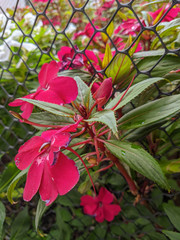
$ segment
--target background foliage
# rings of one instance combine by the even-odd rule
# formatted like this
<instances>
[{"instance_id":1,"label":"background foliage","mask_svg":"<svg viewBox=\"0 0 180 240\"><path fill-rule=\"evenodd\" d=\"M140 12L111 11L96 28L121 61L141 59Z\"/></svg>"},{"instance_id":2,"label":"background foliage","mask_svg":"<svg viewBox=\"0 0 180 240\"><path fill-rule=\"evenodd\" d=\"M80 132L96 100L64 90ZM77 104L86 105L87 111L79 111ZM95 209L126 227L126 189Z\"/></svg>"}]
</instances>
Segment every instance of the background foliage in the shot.
<instances>
[{"instance_id":1,"label":"background foliage","mask_svg":"<svg viewBox=\"0 0 180 240\"><path fill-rule=\"evenodd\" d=\"M12 117L9 113L10 108L7 104L14 99L27 94L38 86L37 75L42 65L54 59L58 60L58 52L62 46L74 47L75 52L91 50L99 57L99 63L89 60L91 68L88 72L81 69L81 78L90 83L96 77L97 72L113 78L114 83L118 83L118 91L122 92L136 73L135 84L149 78L165 78L165 81L159 81L150 87L144 89L143 93L131 99L131 103L126 105L122 112L126 113L135 107L134 115L139 114L136 108L150 101L179 93L179 36L180 19L179 21L179 11L166 18L171 9L179 9L178 1L93 1L61 1L55 0L51 2L29 1L26 8L20 9L16 6L15 10L10 9L0 14L0 52L1 56L0 63L0 99L1 103L0 108L0 153L1 159L0 168L1 172L0 191L1 202L0 207L0 229L1 239L85 239L175 239L179 238L179 178L180 140L179 136L180 130L180 122L177 114L173 116L167 114L166 121L161 121L162 112L158 113L155 108L156 103L147 112L148 123L136 121L124 123L126 119L121 118L120 124L126 130L122 130L122 139L139 143L157 159L167 176L172 189L169 193L162 190L141 176L138 183L141 188L144 198L140 200L134 198L130 193L123 177L113 168L106 172L101 173L97 183L97 188L102 184L106 186L108 190L112 191L120 201L122 212L112 223L97 224L93 218L83 214L80 204L80 194L77 189L84 194L91 187L84 174L77 188L65 196L59 197L55 204L45 212L39 226L39 235L35 230L43 210L43 203L39 202L36 210L38 196L28 205L21 201L25 177L18 182L13 182L12 189L17 184L13 196L14 201L18 201L17 205L10 205L7 200L7 191L9 184L19 172L12 160L21 144L36 132L29 126L21 123ZM170 102L167 102L166 114L171 110ZM161 10L154 19L151 13L158 11ZM161 104L164 108L164 99Z\"/></svg>"}]
</instances>

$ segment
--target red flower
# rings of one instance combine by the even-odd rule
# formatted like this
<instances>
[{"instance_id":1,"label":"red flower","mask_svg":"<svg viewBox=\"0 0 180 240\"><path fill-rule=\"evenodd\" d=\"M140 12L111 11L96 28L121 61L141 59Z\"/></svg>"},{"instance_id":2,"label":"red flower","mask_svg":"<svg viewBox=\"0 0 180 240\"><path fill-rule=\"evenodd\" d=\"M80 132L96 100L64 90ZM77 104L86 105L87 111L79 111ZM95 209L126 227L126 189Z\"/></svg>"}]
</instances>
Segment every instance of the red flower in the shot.
<instances>
[{"instance_id":1,"label":"red flower","mask_svg":"<svg viewBox=\"0 0 180 240\"><path fill-rule=\"evenodd\" d=\"M38 76L40 86L38 88L36 92L25 96L24 98L34 99L37 100L63 105L75 100L78 94L78 88L76 82L73 78L69 77L58 77L57 74L59 70L58 64L54 61L53 61L49 63L45 63L42 67L40 72ZM24 118L28 119L30 116L33 110L33 105L22 100L17 99L9 104L9 106L21 106L21 111L23 111L22 116Z\"/></svg>"},{"instance_id":2,"label":"red flower","mask_svg":"<svg viewBox=\"0 0 180 240\"><path fill-rule=\"evenodd\" d=\"M94 66L96 66L97 63L98 65L98 59L95 54L91 51L89 50L85 50L85 52L86 56L83 54L79 53L75 55L75 53L74 49L66 46L63 46L57 54L60 61L58 64L59 66L60 71L62 71L68 69L78 69L83 67L91 73L93 72L94 75L93 67L92 69L92 67L88 60L88 59L90 60L92 61ZM77 46L76 49L78 50ZM86 55L88 58L87 60Z\"/></svg>"},{"instance_id":3,"label":"red flower","mask_svg":"<svg viewBox=\"0 0 180 240\"><path fill-rule=\"evenodd\" d=\"M28 172L27 179L23 195L23 199L26 201L30 201L37 192L39 190L40 195L42 200L46 202L46 205L50 205L54 201L58 195L63 195L70 191L76 184L79 179L79 173L74 161L70 159L60 151L62 147L67 147L70 141L70 131L72 132L76 131L77 126L79 122L68 126L67 126L59 130L49 130L42 133L41 136L34 136L23 145L20 148L15 158L15 163L17 167L21 170L23 170L30 166L30 168Z\"/></svg>"},{"instance_id":4,"label":"red flower","mask_svg":"<svg viewBox=\"0 0 180 240\"><path fill-rule=\"evenodd\" d=\"M101 110L102 106L108 101L112 93L112 79L111 77L106 79L105 79L97 89L93 95L93 98L98 101L98 110Z\"/></svg>"},{"instance_id":5,"label":"red flower","mask_svg":"<svg viewBox=\"0 0 180 240\"><path fill-rule=\"evenodd\" d=\"M95 216L96 221L101 223L102 222L105 220L109 221L113 221L114 217L119 214L119 213L121 210L120 206L117 204L112 204L113 200L113 194L109 192L106 188L102 187L101 188L98 196L94 197L87 195L81 197L81 201L80 205L84 207L84 213L90 215Z\"/></svg>"}]
</instances>

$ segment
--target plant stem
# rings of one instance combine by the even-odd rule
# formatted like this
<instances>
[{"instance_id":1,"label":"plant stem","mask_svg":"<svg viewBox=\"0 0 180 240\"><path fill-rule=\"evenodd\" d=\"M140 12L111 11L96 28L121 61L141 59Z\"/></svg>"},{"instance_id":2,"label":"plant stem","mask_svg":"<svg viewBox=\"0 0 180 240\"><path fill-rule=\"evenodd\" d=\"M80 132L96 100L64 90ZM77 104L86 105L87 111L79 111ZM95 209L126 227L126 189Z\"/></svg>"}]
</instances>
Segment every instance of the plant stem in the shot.
<instances>
[{"instance_id":1,"label":"plant stem","mask_svg":"<svg viewBox=\"0 0 180 240\"><path fill-rule=\"evenodd\" d=\"M115 157L115 156L108 152L107 156L108 154L108 156L113 162L116 166L127 182L129 186L129 188L132 194L134 195L138 195L138 190L134 182L127 172L126 170L120 162L118 158Z\"/></svg>"}]
</instances>

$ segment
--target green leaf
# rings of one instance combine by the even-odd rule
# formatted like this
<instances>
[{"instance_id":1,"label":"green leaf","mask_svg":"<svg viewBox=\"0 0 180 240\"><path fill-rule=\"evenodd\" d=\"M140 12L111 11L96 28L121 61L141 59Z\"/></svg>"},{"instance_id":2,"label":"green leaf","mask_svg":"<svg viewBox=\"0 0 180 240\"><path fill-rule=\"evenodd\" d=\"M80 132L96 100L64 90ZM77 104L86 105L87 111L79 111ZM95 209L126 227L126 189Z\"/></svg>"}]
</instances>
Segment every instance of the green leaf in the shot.
<instances>
[{"instance_id":1,"label":"green leaf","mask_svg":"<svg viewBox=\"0 0 180 240\"><path fill-rule=\"evenodd\" d=\"M13 192L17 184L22 177L28 172L29 168L25 168L27 169L21 171L13 180L10 184L7 191L7 197L10 203L12 204L16 203L13 201L12 194L13 196Z\"/></svg>"},{"instance_id":2,"label":"green leaf","mask_svg":"<svg viewBox=\"0 0 180 240\"><path fill-rule=\"evenodd\" d=\"M129 57L125 54L120 53L118 54L117 54L115 58L114 58L109 66L105 72L108 78L111 77L112 79L113 84L120 83L121 81L121 85L125 85L127 82L125 80L129 74L129 71L130 73L132 63Z\"/></svg>"},{"instance_id":3,"label":"green leaf","mask_svg":"<svg viewBox=\"0 0 180 240\"><path fill-rule=\"evenodd\" d=\"M65 117L73 117L75 113L70 109L60 105L55 104L42 101L30 99L22 98L18 98L21 100L25 101L34 105L46 111L54 114L57 115Z\"/></svg>"},{"instance_id":4,"label":"green leaf","mask_svg":"<svg viewBox=\"0 0 180 240\"><path fill-rule=\"evenodd\" d=\"M46 206L44 201L41 200L41 197L38 202L37 209L36 208L35 223L35 227L37 232L38 230L39 223L45 211L47 210L48 206Z\"/></svg>"},{"instance_id":5,"label":"green leaf","mask_svg":"<svg viewBox=\"0 0 180 240\"><path fill-rule=\"evenodd\" d=\"M30 217L28 213L28 209L26 206L17 216L13 222L11 228L11 236L10 240L20 240L25 239L25 238L27 235L27 233L30 227Z\"/></svg>"},{"instance_id":6,"label":"green leaf","mask_svg":"<svg viewBox=\"0 0 180 240\"><path fill-rule=\"evenodd\" d=\"M58 239L66 240L70 240L71 239L71 235L72 231L70 226L64 222L61 210L62 208L58 205L56 209L56 219L57 225L59 232L59 237Z\"/></svg>"},{"instance_id":7,"label":"green leaf","mask_svg":"<svg viewBox=\"0 0 180 240\"><path fill-rule=\"evenodd\" d=\"M166 97L150 102L131 111L126 114L121 118L119 119L118 124L118 129L133 129L145 126L162 120L166 120L171 117L175 115L179 112L180 108L180 95L172 95L174 96L170 96Z\"/></svg>"},{"instance_id":8,"label":"green leaf","mask_svg":"<svg viewBox=\"0 0 180 240\"><path fill-rule=\"evenodd\" d=\"M163 234L156 232L152 232L147 235L151 238L149 239L158 240L167 240L167 239Z\"/></svg>"},{"instance_id":9,"label":"green leaf","mask_svg":"<svg viewBox=\"0 0 180 240\"><path fill-rule=\"evenodd\" d=\"M77 103L82 105L88 109L92 106L94 101L92 97L91 90L87 85L87 84L82 81L80 77L77 76L75 77L74 78L77 84L78 88L78 95L75 101L76 103L77 101Z\"/></svg>"},{"instance_id":10,"label":"green leaf","mask_svg":"<svg viewBox=\"0 0 180 240\"><path fill-rule=\"evenodd\" d=\"M47 112L40 112L36 113L32 113L28 120L33 122L36 123L46 125L62 125L73 124L74 122L72 118L66 117L55 115L51 113Z\"/></svg>"},{"instance_id":11,"label":"green leaf","mask_svg":"<svg viewBox=\"0 0 180 240\"><path fill-rule=\"evenodd\" d=\"M85 194L92 186L92 184L90 180L88 175L87 174L85 181L81 183L79 187L78 186L78 190L81 194ZM98 172L94 172L92 173L91 174L91 175L93 182L96 182L97 178L98 180L99 174Z\"/></svg>"},{"instance_id":12,"label":"green leaf","mask_svg":"<svg viewBox=\"0 0 180 240\"><path fill-rule=\"evenodd\" d=\"M161 120L163 121L159 121L156 123L152 123L154 124L147 125L144 127L139 127L139 128L127 131L123 134L123 136L122 134L120 139L125 140L132 141L130 142L138 141L136 140L142 139L149 134L149 133L163 125L165 122L166 124L166 120Z\"/></svg>"},{"instance_id":13,"label":"green leaf","mask_svg":"<svg viewBox=\"0 0 180 240\"><path fill-rule=\"evenodd\" d=\"M176 240L180 239L180 233L166 230L162 230L163 233L171 240Z\"/></svg>"},{"instance_id":14,"label":"green leaf","mask_svg":"<svg viewBox=\"0 0 180 240\"><path fill-rule=\"evenodd\" d=\"M122 107L128 103L136 97L151 85L154 83L158 83L157 82L165 79L162 78L151 78L147 79L134 85L131 87L130 88L127 93L123 98L122 100L116 108L115 110L116 110ZM109 103L105 108L106 109L110 109L117 104L120 99L123 95L125 91L124 91L110 102Z\"/></svg>"},{"instance_id":15,"label":"green leaf","mask_svg":"<svg viewBox=\"0 0 180 240\"><path fill-rule=\"evenodd\" d=\"M78 76L86 82L88 83L91 79L92 77L88 72L81 70L74 69L70 70L65 70L61 72L58 73L58 76L64 76L73 77L73 78L77 76Z\"/></svg>"},{"instance_id":16,"label":"green leaf","mask_svg":"<svg viewBox=\"0 0 180 240\"><path fill-rule=\"evenodd\" d=\"M174 206L176 205L164 203L163 206L163 207L165 211L165 212L172 223L177 230L180 231L180 207Z\"/></svg>"},{"instance_id":17,"label":"green leaf","mask_svg":"<svg viewBox=\"0 0 180 240\"><path fill-rule=\"evenodd\" d=\"M158 56L162 56L165 52L165 50L164 49L161 49L157 50L145 51L134 53L133 56L134 59L138 58L151 57Z\"/></svg>"},{"instance_id":18,"label":"green leaf","mask_svg":"<svg viewBox=\"0 0 180 240\"><path fill-rule=\"evenodd\" d=\"M12 163L9 163L7 167L4 171L1 177L0 182L0 192L4 191L5 189L14 178L20 171L16 166L14 163L15 162L10 162Z\"/></svg>"},{"instance_id":19,"label":"green leaf","mask_svg":"<svg viewBox=\"0 0 180 240\"><path fill-rule=\"evenodd\" d=\"M144 149L137 145L130 143L126 142L122 142L115 140L111 140L105 143L105 144L109 151L119 159L123 162L124 162L131 168L145 176L151 180L155 182L162 187L166 189L169 189L169 187L166 179L159 165L155 159L147 152Z\"/></svg>"},{"instance_id":20,"label":"green leaf","mask_svg":"<svg viewBox=\"0 0 180 240\"><path fill-rule=\"evenodd\" d=\"M179 173L180 171L180 159L176 159L174 160L170 160L164 161L161 163L161 167L163 170L163 172L168 173Z\"/></svg>"},{"instance_id":21,"label":"green leaf","mask_svg":"<svg viewBox=\"0 0 180 240\"><path fill-rule=\"evenodd\" d=\"M102 63L102 68L104 68L108 65L112 58L111 48L110 48L109 44L106 44L106 47L104 57Z\"/></svg>"},{"instance_id":22,"label":"green leaf","mask_svg":"<svg viewBox=\"0 0 180 240\"><path fill-rule=\"evenodd\" d=\"M178 18L176 19L175 19L169 22L161 22L158 26L158 28L162 28L161 27L164 26L162 30L158 31L159 35L161 38L161 39L165 37L166 36L170 36L168 35L173 33L170 31L178 29L177 30L179 29L176 28L180 26L180 19ZM151 45L151 48L152 50L159 41L159 37L156 37L153 41Z\"/></svg>"},{"instance_id":23,"label":"green leaf","mask_svg":"<svg viewBox=\"0 0 180 240\"><path fill-rule=\"evenodd\" d=\"M116 119L114 113L114 111L108 110L102 110L104 111L97 112L91 116L92 117L85 121L90 122L100 122L108 126L117 137L117 132Z\"/></svg>"},{"instance_id":24,"label":"green leaf","mask_svg":"<svg viewBox=\"0 0 180 240\"><path fill-rule=\"evenodd\" d=\"M6 215L6 212L4 204L1 202L0 203L0 240L3 240L3 233L2 235L3 230L3 226Z\"/></svg>"},{"instance_id":25,"label":"green leaf","mask_svg":"<svg viewBox=\"0 0 180 240\"><path fill-rule=\"evenodd\" d=\"M150 73L151 73L151 77L163 77L170 72L170 71L179 69L180 62L180 58L174 55L167 55L165 56L164 56L155 68L154 67L157 63L159 60L159 56L153 56L155 57L149 56L151 57L146 57L139 61L136 65L139 70L144 72L149 71L152 69L153 69ZM143 74L139 74L136 78L135 81L136 83L141 81L147 79L147 75ZM133 70L128 79L129 79L128 81L133 78L133 76L136 74L136 70Z\"/></svg>"}]
</instances>

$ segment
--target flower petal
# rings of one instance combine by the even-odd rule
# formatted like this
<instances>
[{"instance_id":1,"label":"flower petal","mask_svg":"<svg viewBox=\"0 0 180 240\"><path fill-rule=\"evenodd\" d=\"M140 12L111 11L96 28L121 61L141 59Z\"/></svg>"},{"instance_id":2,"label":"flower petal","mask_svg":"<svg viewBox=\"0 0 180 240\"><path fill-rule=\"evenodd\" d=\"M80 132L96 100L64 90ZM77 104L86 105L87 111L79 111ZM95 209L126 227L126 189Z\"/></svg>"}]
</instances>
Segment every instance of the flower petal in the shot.
<instances>
[{"instance_id":1,"label":"flower petal","mask_svg":"<svg viewBox=\"0 0 180 240\"><path fill-rule=\"evenodd\" d=\"M113 221L114 217L119 214L119 213L121 210L120 206L116 204L104 204L103 206L104 218L108 221Z\"/></svg>"},{"instance_id":2,"label":"flower petal","mask_svg":"<svg viewBox=\"0 0 180 240\"><path fill-rule=\"evenodd\" d=\"M71 48L66 46L62 46L64 47L61 47L60 52L59 50L57 54L59 59L61 62L63 60L63 56L67 54L71 54Z\"/></svg>"},{"instance_id":3,"label":"flower petal","mask_svg":"<svg viewBox=\"0 0 180 240\"><path fill-rule=\"evenodd\" d=\"M30 116L33 110L33 106L34 108L33 104L31 104L19 99L14 100L13 102L9 103L9 106L15 107L20 106L22 107L20 108L23 113L21 115L23 118L28 119ZM34 98L37 93L33 93L28 95L27 95L24 97L22 98L34 99Z\"/></svg>"},{"instance_id":4,"label":"flower petal","mask_svg":"<svg viewBox=\"0 0 180 240\"><path fill-rule=\"evenodd\" d=\"M95 215L96 211L98 207L98 201L96 201L96 199L91 196L87 195L81 197L81 201L80 205L83 206L83 210L85 214L91 215Z\"/></svg>"},{"instance_id":5,"label":"flower petal","mask_svg":"<svg viewBox=\"0 0 180 240\"><path fill-rule=\"evenodd\" d=\"M57 187L58 191L60 195L63 195L70 191L77 183L79 179L79 173L74 161L70 159L65 155L63 153L59 152L59 155L57 160L55 164L51 166L50 167L51 175L54 179L54 181Z\"/></svg>"},{"instance_id":6,"label":"flower petal","mask_svg":"<svg viewBox=\"0 0 180 240\"><path fill-rule=\"evenodd\" d=\"M44 145L44 139L42 137L38 136L34 136L20 147L18 153L15 157L15 163L17 167L21 170L26 169L40 153L39 150L42 145L43 143Z\"/></svg>"},{"instance_id":7,"label":"flower petal","mask_svg":"<svg viewBox=\"0 0 180 240\"><path fill-rule=\"evenodd\" d=\"M50 90L54 91L62 100L64 104L69 103L75 100L78 94L78 89L76 81L72 78L71 77L67 77L61 76L49 81Z\"/></svg>"},{"instance_id":8,"label":"flower petal","mask_svg":"<svg viewBox=\"0 0 180 240\"><path fill-rule=\"evenodd\" d=\"M36 100L52 103L62 105L64 104L64 102L60 95L54 91L50 89L46 90L40 90L38 94L35 98Z\"/></svg>"},{"instance_id":9,"label":"flower petal","mask_svg":"<svg viewBox=\"0 0 180 240\"><path fill-rule=\"evenodd\" d=\"M104 220L105 219L104 216L103 208L101 207L99 207L96 212L96 216L95 217L96 221L102 223Z\"/></svg>"},{"instance_id":10,"label":"flower petal","mask_svg":"<svg viewBox=\"0 0 180 240\"><path fill-rule=\"evenodd\" d=\"M42 178L39 190L40 195L42 200L45 201L47 206L49 205L57 198L58 194L57 188L52 177L49 168L48 163L47 161L44 165L44 169Z\"/></svg>"},{"instance_id":11,"label":"flower petal","mask_svg":"<svg viewBox=\"0 0 180 240\"><path fill-rule=\"evenodd\" d=\"M44 164L46 160L47 154L46 155L42 155L38 156L31 166L28 172L25 188L23 194L23 199L26 201L30 201L32 198L37 192L39 188L41 182L44 166Z\"/></svg>"},{"instance_id":12,"label":"flower petal","mask_svg":"<svg viewBox=\"0 0 180 240\"><path fill-rule=\"evenodd\" d=\"M56 61L50 61L52 62L48 63L43 64L43 65L40 71L38 76L39 82L42 88L46 88L48 83L50 79L53 79L57 77L57 74L59 70L58 65Z\"/></svg>"},{"instance_id":13,"label":"flower petal","mask_svg":"<svg viewBox=\"0 0 180 240\"><path fill-rule=\"evenodd\" d=\"M102 202L103 204L107 204L112 202L113 200L113 194L109 192L106 188L102 187L101 188L99 192L98 199L98 200Z\"/></svg>"}]
</instances>

